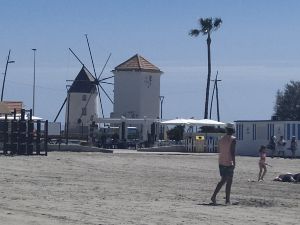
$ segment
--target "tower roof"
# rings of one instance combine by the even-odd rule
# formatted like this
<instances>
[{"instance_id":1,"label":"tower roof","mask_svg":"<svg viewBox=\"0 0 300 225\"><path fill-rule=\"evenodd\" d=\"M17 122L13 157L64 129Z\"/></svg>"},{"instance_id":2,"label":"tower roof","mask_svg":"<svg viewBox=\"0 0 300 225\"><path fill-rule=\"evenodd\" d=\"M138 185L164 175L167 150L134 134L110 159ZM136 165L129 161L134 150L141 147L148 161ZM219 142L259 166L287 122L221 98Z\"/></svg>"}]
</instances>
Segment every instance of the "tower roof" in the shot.
<instances>
[{"instance_id":1,"label":"tower roof","mask_svg":"<svg viewBox=\"0 0 300 225\"><path fill-rule=\"evenodd\" d=\"M95 79L92 74L88 71L86 67L83 66L73 82L69 90L69 92L84 93L91 93L96 88L96 84Z\"/></svg>"},{"instance_id":2,"label":"tower roof","mask_svg":"<svg viewBox=\"0 0 300 225\"><path fill-rule=\"evenodd\" d=\"M157 67L151 63L143 57L137 54L132 57L119 65L116 67L115 67L114 71L134 71L149 72L158 73L162 73L162 71Z\"/></svg>"}]
</instances>

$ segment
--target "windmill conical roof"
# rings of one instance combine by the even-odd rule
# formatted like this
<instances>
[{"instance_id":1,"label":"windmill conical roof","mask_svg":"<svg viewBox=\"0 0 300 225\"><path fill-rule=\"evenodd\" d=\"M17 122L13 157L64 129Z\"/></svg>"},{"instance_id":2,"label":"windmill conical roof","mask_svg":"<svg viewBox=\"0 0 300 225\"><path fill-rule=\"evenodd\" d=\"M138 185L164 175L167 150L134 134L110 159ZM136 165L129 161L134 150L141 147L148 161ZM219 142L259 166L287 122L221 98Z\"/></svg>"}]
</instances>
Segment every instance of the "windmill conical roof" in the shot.
<instances>
[{"instance_id":1,"label":"windmill conical roof","mask_svg":"<svg viewBox=\"0 0 300 225\"><path fill-rule=\"evenodd\" d=\"M83 66L73 82L69 90L69 92L84 93L91 93L96 88L96 84L95 79L92 74L88 71L86 67Z\"/></svg>"},{"instance_id":2,"label":"windmill conical roof","mask_svg":"<svg viewBox=\"0 0 300 225\"><path fill-rule=\"evenodd\" d=\"M162 71L157 67L151 63L143 57L137 54L132 57L119 65L113 70L118 71L138 71L147 72L162 73Z\"/></svg>"}]
</instances>

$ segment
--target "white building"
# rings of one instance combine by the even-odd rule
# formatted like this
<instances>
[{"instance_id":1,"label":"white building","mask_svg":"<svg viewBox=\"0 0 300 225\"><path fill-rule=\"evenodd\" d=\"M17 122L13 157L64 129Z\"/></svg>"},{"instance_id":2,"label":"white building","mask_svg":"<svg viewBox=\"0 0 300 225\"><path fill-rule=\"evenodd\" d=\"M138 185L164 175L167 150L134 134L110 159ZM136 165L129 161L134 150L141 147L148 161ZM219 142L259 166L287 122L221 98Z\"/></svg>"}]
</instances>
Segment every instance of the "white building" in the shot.
<instances>
[{"instance_id":1,"label":"white building","mask_svg":"<svg viewBox=\"0 0 300 225\"><path fill-rule=\"evenodd\" d=\"M140 140L153 142L153 141L157 140L159 131L160 103L160 78L163 72L157 67L138 54L137 54L119 65L112 71L114 75L114 104L110 119L102 118L98 118L98 122L104 124L119 128L119 133L120 139L127 140L128 136L128 128L136 128Z\"/></svg>"},{"instance_id":2,"label":"white building","mask_svg":"<svg viewBox=\"0 0 300 225\"><path fill-rule=\"evenodd\" d=\"M298 148L296 152L296 156L300 156L300 121L288 121L266 120L238 120L240 121L235 121L236 125L236 129L237 147L236 145L237 154L242 155L258 155L258 150L261 145L268 145L270 138L275 135L278 140L280 136L283 136L286 141L285 150L285 156L291 156L291 152L288 148L290 147L291 136L295 136L298 143Z\"/></svg>"},{"instance_id":3,"label":"white building","mask_svg":"<svg viewBox=\"0 0 300 225\"><path fill-rule=\"evenodd\" d=\"M99 117L98 108L98 94L95 79L89 71L83 66L73 82L68 91L66 106L66 125L67 123L65 130L68 130L69 134L75 136L80 136L87 135L89 126L95 119Z\"/></svg>"},{"instance_id":4,"label":"white building","mask_svg":"<svg viewBox=\"0 0 300 225\"><path fill-rule=\"evenodd\" d=\"M137 54L132 57L119 65L112 71L114 75L114 102L113 113L111 114L111 118L119 118L123 116L127 118L143 118L145 117L154 119L159 118L160 100L159 98L160 94L160 78L163 72L157 67L148 61L143 57Z\"/></svg>"}]
</instances>

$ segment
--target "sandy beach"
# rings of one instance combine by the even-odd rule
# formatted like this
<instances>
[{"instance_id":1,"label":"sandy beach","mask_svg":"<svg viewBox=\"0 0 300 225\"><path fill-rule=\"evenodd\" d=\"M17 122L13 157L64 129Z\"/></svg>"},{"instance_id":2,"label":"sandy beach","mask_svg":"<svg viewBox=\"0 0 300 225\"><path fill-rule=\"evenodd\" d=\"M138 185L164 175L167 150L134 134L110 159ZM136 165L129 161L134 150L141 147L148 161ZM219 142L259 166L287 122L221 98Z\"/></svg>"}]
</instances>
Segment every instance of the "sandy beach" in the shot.
<instances>
[{"instance_id":1,"label":"sandy beach","mask_svg":"<svg viewBox=\"0 0 300 225\"><path fill-rule=\"evenodd\" d=\"M48 156L18 156L12 157L0 156L1 181L0 192L0 224L7 225L26 225L89 224L93 225L128 224L190 224L269 224L298 224L300 220L300 184L284 183L272 181L275 176L283 172L300 173L300 159L295 160L287 159L266 159L274 167L268 167L268 172L264 182L250 182L257 179L258 167L258 158L252 157L237 157L237 163L232 190L232 201L239 201L238 205L224 206L224 188L220 193L218 197L219 206L208 206L210 197L219 177L216 154L139 153L134 151L125 151L119 150L112 154L95 153L50 152Z\"/></svg>"}]
</instances>

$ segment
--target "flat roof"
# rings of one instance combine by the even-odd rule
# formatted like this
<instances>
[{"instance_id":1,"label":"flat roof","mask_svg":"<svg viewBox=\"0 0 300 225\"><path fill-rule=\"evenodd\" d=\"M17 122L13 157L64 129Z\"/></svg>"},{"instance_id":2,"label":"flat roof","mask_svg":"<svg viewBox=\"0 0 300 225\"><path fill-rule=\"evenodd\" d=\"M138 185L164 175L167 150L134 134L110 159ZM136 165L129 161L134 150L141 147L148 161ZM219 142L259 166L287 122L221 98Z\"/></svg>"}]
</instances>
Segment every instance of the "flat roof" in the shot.
<instances>
[{"instance_id":1,"label":"flat roof","mask_svg":"<svg viewBox=\"0 0 300 225\"><path fill-rule=\"evenodd\" d=\"M233 122L236 122L234 123L241 122L300 122L300 121L294 120L237 120Z\"/></svg>"}]
</instances>

